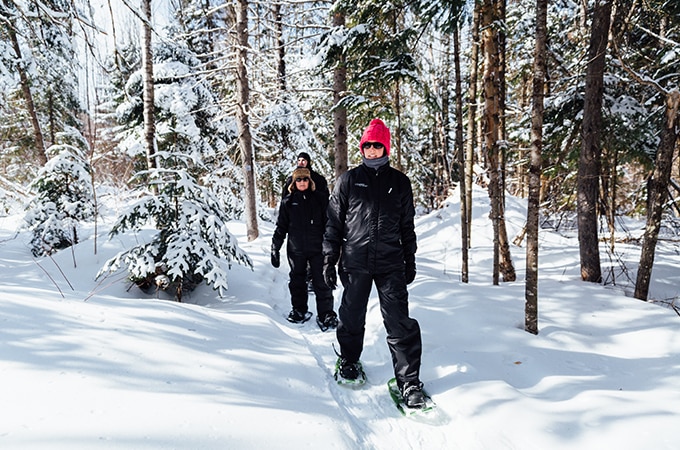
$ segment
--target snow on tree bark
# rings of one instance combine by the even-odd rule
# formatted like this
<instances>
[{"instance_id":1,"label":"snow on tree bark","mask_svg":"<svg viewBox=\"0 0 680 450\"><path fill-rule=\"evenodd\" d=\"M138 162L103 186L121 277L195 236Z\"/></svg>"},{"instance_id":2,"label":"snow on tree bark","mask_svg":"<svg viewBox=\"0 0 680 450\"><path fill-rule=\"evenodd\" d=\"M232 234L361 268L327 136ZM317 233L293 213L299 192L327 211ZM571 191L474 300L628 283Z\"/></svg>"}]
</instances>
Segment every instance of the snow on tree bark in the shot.
<instances>
[{"instance_id":1,"label":"snow on tree bark","mask_svg":"<svg viewBox=\"0 0 680 450\"><path fill-rule=\"evenodd\" d=\"M150 169L156 168L157 164L155 160L155 126L153 65L151 39L152 32L151 25L152 14L151 11L151 0L142 0L143 21L142 26L142 56L143 78L143 107L144 129L144 144L146 151L147 167Z\"/></svg>"}]
</instances>

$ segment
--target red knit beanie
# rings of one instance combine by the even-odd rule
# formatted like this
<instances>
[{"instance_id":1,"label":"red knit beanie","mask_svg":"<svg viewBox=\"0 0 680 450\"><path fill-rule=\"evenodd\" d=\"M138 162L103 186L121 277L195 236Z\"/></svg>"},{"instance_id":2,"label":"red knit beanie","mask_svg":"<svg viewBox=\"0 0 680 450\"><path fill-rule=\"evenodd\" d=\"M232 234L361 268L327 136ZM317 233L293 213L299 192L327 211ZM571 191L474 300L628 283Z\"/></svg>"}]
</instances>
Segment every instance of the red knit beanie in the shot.
<instances>
[{"instance_id":1,"label":"red knit beanie","mask_svg":"<svg viewBox=\"0 0 680 450\"><path fill-rule=\"evenodd\" d=\"M390 132L382 120L376 118L371 121L361 137L360 144L360 150L363 155L363 151L362 147L365 142L377 142L382 143L385 147L387 157L390 155Z\"/></svg>"}]
</instances>

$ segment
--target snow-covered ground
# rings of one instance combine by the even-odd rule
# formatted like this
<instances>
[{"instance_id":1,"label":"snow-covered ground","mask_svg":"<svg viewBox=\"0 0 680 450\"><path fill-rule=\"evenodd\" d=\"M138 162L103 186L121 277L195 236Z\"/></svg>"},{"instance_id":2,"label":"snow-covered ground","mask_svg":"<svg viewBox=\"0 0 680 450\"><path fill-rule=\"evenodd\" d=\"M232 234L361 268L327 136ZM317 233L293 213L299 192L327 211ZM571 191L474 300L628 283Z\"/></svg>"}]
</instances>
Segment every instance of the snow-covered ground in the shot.
<instances>
[{"instance_id":1,"label":"snow-covered ground","mask_svg":"<svg viewBox=\"0 0 680 450\"><path fill-rule=\"evenodd\" d=\"M29 251L29 235L17 232L17 216L0 217L0 401L0 449L289 449L312 448L359 449L680 449L680 316L672 309L630 298L639 249L621 244L611 259L602 247L605 275L617 284L606 286L580 282L577 239L543 230L540 237L539 335L524 332L524 247L512 247L518 282L491 285L492 246L486 193L476 191L469 284L460 283L460 238L457 193L445 209L417 218L418 276L410 288L412 315L420 321L424 343L422 379L439 406L436 416L420 420L403 418L391 403L385 384L393 374L376 298L370 303L363 361L369 381L365 388L353 390L337 386L332 377L334 332L320 332L313 320L301 326L288 323L287 266L275 269L268 264L272 224L260 222L260 238L247 243L243 223L232 223L232 231L253 260L255 270L233 265L225 299L206 286L185 297L185 304L145 296L119 273L97 281L93 278L105 261L123 248L122 239L106 240L107 224L100 225L96 255L92 229L84 242L51 258L33 259ZM678 244L662 244L657 251L651 290L652 298L680 301L680 260ZM526 215L521 201L508 199L507 214L510 239L521 229Z\"/></svg>"}]
</instances>

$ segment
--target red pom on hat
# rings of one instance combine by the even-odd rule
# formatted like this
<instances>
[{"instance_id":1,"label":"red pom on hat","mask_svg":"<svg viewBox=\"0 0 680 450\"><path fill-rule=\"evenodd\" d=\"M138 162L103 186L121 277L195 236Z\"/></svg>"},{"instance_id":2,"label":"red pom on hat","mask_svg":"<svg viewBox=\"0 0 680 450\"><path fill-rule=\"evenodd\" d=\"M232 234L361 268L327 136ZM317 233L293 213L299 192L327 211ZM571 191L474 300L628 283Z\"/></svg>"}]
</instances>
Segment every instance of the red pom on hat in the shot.
<instances>
[{"instance_id":1,"label":"red pom on hat","mask_svg":"<svg viewBox=\"0 0 680 450\"><path fill-rule=\"evenodd\" d=\"M377 142L382 143L385 147L387 157L390 155L390 132L382 120L376 118L371 121L365 130L361 138L359 146L362 154L364 153L362 147L365 142Z\"/></svg>"}]
</instances>

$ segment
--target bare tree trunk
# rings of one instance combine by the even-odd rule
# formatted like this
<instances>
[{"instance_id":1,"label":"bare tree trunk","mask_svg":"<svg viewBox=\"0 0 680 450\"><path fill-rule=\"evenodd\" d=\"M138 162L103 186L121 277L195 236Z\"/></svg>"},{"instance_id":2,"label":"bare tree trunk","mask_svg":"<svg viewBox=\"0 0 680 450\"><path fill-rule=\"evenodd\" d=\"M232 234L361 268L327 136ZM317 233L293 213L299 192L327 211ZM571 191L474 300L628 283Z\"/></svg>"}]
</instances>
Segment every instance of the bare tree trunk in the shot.
<instances>
[{"instance_id":1,"label":"bare tree trunk","mask_svg":"<svg viewBox=\"0 0 680 450\"><path fill-rule=\"evenodd\" d=\"M23 58L21 51L13 25L9 24L7 26L8 34L12 42L13 48L16 54L17 60L16 69L19 74L22 91L26 105L27 111L30 117L33 130L38 160L42 167L47 163L47 158L45 145L43 135L34 102L30 86L30 82L24 68L25 64L22 62Z\"/></svg>"},{"instance_id":2,"label":"bare tree trunk","mask_svg":"<svg viewBox=\"0 0 680 450\"><path fill-rule=\"evenodd\" d=\"M283 20L281 12L281 2L276 1L272 4L275 27L276 40L277 44L277 74L280 92L282 94L286 92L286 77L285 54L285 45L283 37Z\"/></svg>"},{"instance_id":3,"label":"bare tree trunk","mask_svg":"<svg viewBox=\"0 0 680 450\"><path fill-rule=\"evenodd\" d=\"M463 283L468 283L469 279L469 269L468 264L469 260L468 249L469 240L468 231L468 225L469 219L467 205L467 196L465 158L465 154L463 132L463 122L462 87L460 57L460 49L459 28L457 23L453 32L454 50L454 58L456 105L456 121L455 146L457 151L459 170L459 188L461 208L461 255L462 259L461 272L461 279Z\"/></svg>"},{"instance_id":4,"label":"bare tree trunk","mask_svg":"<svg viewBox=\"0 0 680 450\"><path fill-rule=\"evenodd\" d=\"M618 152L616 148L603 148L602 161L601 193L600 198L602 199L601 204L609 231L608 240L610 254L614 254L616 239L616 215L617 201L616 203L617 180ZM614 265L607 268L607 274L603 277L610 283L615 284L616 272Z\"/></svg>"},{"instance_id":5,"label":"bare tree trunk","mask_svg":"<svg viewBox=\"0 0 680 450\"><path fill-rule=\"evenodd\" d=\"M505 209L504 202L504 192L502 184L499 190L499 203L498 208L500 213L499 222L499 269L503 277L503 281L511 282L516 280L516 273L512 261L510 246L510 242L507 234L507 230L504 213Z\"/></svg>"},{"instance_id":6,"label":"bare tree trunk","mask_svg":"<svg viewBox=\"0 0 680 450\"><path fill-rule=\"evenodd\" d=\"M95 213L93 219L93 230L92 237L94 254L97 255L99 219L99 208L97 192L95 155L96 153L98 139L97 116L97 111L96 105L101 105L97 90L90 90L90 82L92 75L93 67L89 60L90 56L89 52L85 52L85 66L86 70L85 83L85 102L87 111L92 111L92 114L87 114L85 124L85 135L89 145L88 161L90 165L90 181L93 197L93 205ZM94 96L94 103L90 98L91 91Z\"/></svg>"},{"instance_id":7,"label":"bare tree trunk","mask_svg":"<svg viewBox=\"0 0 680 450\"><path fill-rule=\"evenodd\" d=\"M146 152L147 164L148 169L158 168L155 156L155 132L154 91L153 68L152 50L151 7L151 0L142 0L142 36L143 40L142 51L143 85L143 109L144 131L144 144ZM155 192L155 187L152 186L152 191Z\"/></svg>"},{"instance_id":8,"label":"bare tree trunk","mask_svg":"<svg viewBox=\"0 0 680 450\"><path fill-rule=\"evenodd\" d=\"M471 43L472 43L470 62L470 75L468 93L467 143L465 153L465 185L466 199L465 203L467 222L467 237L468 235L467 247L470 248L471 244L472 204L472 186L475 145L477 141L477 98L478 94L477 90L480 40L479 33L480 12L481 6L480 2L476 1L474 7Z\"/></svg>"},{"instance_id":9,"label":"bare tree trunk","mask_svg":"<svg viewBox=\"0 0 680 450\"><path fill-rule=\"evenodd\" d=\"M503 206L502 183L500 161L501 130L500 125L501 103L500 98L501 88L498 32L496 27L501 17L502 9L502 0L484 0L481 12L481 26L483 30L482 37L484 52L484 118L483 123L484 143L487 154L487 168L490 180L489 185L489 195L491 203L491 217L494 231L493 282L496 286L499 281L499 270L503 273L505 281L513 281L516 277L512 264L503 214Z\"/></svg>"},{"instance_id":10,"label":"bare tree trunk","mask_svg":"<svg viewBox=\"0 0 680 450\"><path fill-rule=\"evenodd\" d=\"M499 268L504 281L510 282L516 280L516 274L513 266L504 214L505 210L506 175L507 169L506 165L508 147L507 146L506 123L506 104L505 99L506 93L505 70L506 34L504 28L501 27L498 31L499 52L498 56L499 116L499 139L500 143L499 148L499 208L500 212L499 223ZM506 19L506 0L497 0L495 8L500 18L500 23L505 23Z\"/></svg>"},{"instance_id":11,"label":"bare tree trunk","mask_svg":"<svg viewBox=\"0 0 680 450\"><path fill-rule=\"evenodd\" d=\"M536 31L534 59L532 115L531 120L531 146L528 184L529 188L527 218L526 280L525 289L525 331L534 334L538 334L538 261L539 251L538 246L539 214L541 178L542 138L546 68L547 10L547 0L536 0Z\"/></svg>"},{"instance_id":12,"label":"bare tree trunk","mask_svg":"<svg viewBox=\"0 0 680 450\"><path fill-rule=\"evenodd\" d=\"M680 107L680 92L675 90L666 95L666 120L661 133L661 139L656 156L654 172L648 186L648 202L647 221L643 241L635 289L634 297L641 300L647 300L657 241L661 223L662 215L667 196L672 164L672 158L678 138L677 124Z\"/></svg>"},{"instance_id":13,"label":"bare tree trunk","mask_svg":"<svg viewBox=\"0 0 680 450\"><path fill-rule=\"evenodd\" d=\"M347 109L340 104L347 92L347 73L344 55L340 54L333 73L333 84L334 102L333 111L334 133L334 156L335 178L336 179L348 170L347 120ZM333 27L344 27L345 23L345 13L335 12L333 16Z\"/></svg>"},{"instance_id":14,"label":"bare tree trunk","mask_svg":"<svg viewBox=\"0 0 680 450\"><path fill-rule=\"evenodd\" d=\"M249 83L247 69L248 47L248 0L238 0L236 10L237 60L237 99L236 118L237 122L239 147L241 153L245 187L245 216L247 240L251 241L257 238L259 234L257 219L255 182L253 149L249 118Z\"/></svg>"},{"instance_id":15,"label":"bare tree trunk","mask_svg":"<svg viewBox=\"0 0 680 450\"><path fill-rule=\"evenodd\" d=\"M443 192L451 185L452 179L452 171L448 156L451 148L450 137L451 123L449 111L450 107L450 95L449 90L450 80L449 75L451 67L451 61L449 48L450 44L450 36L446 33L442 38L442 45L445 50L444 52L443 71L441 85L441 123L439 135L439 152L441 156L435 160L441 159L441 163L437 162L436 175L436 182L437 188L436 193L437 201L437 205L440 205ZM455 146L455 151L459 153L463 152L462 147ZM454 42L454 54L458 52Z\"/></svg>"},{"instance_id":16,"label":"bare tree trunk","mask_svg":"<svg viewBox=\"0 0 680 450\"><path fill-rule=\"evenodd\" d=\"M392 144L391 151L396 147L396 168L403 172L402 157L401 134L401 106L400 87L401 83L398 79L395 84L394 101L394 107L397 124L396 129L392 131L392 135L394 140Z\"/></svg>"},{"instance_id":17,"label":"bare tree trunk","mask_svg":"<svg viewBox=\"0 0 680 450\"><path fill-rule=\"evenodd\" d=\"M499 255L498 226L500 215L499 205L498 148L498 129L499 113L497 75L497 62L498 50L494 23L497 18L494 13L494 0L483 0L481 8L481 16L482 42L484 58L483 90L484 102L483 124L482 129L487 160L487 169L489 173L489 194L491 205L491 218L493 226L493 285L499 285Z\"/></svg>"},{"instance_id":18,"label":"bare tree trunk","mask_svg":"<svg viewBox=\"0 0 680 450\"><path fill-rule=\"evenodd\" d=\"M507 155L508 149L506 127L506 84L505 80L506 74L506 49L507 39L505 27L499 27L497 34L498 44L498 73L499 105L499 159L500 193L502 201L502 206L503 212L505 205L505 197L507 170ZM506 0L497 0L498 15L500 23L506 23Z\"/></svg>"},{"instance_id":19,"label":"bare tree trunk","mask_svg":"<svg viewBox=\"0 0 680 450\"><path fill-rule=\"evenodd\" d=\"M577 195L578 225L581 271L582 280L599 283L602 281L599 251L598 226L599 182L601 167L601 156L600 141L602 117L603 85L603 78L612 4L612 0L606 0L602 3L597 2L594 11L586 77L586 84L584 98L584 115L582 129L582 147L579 160Z\"/></svg>"}]
</instances>

